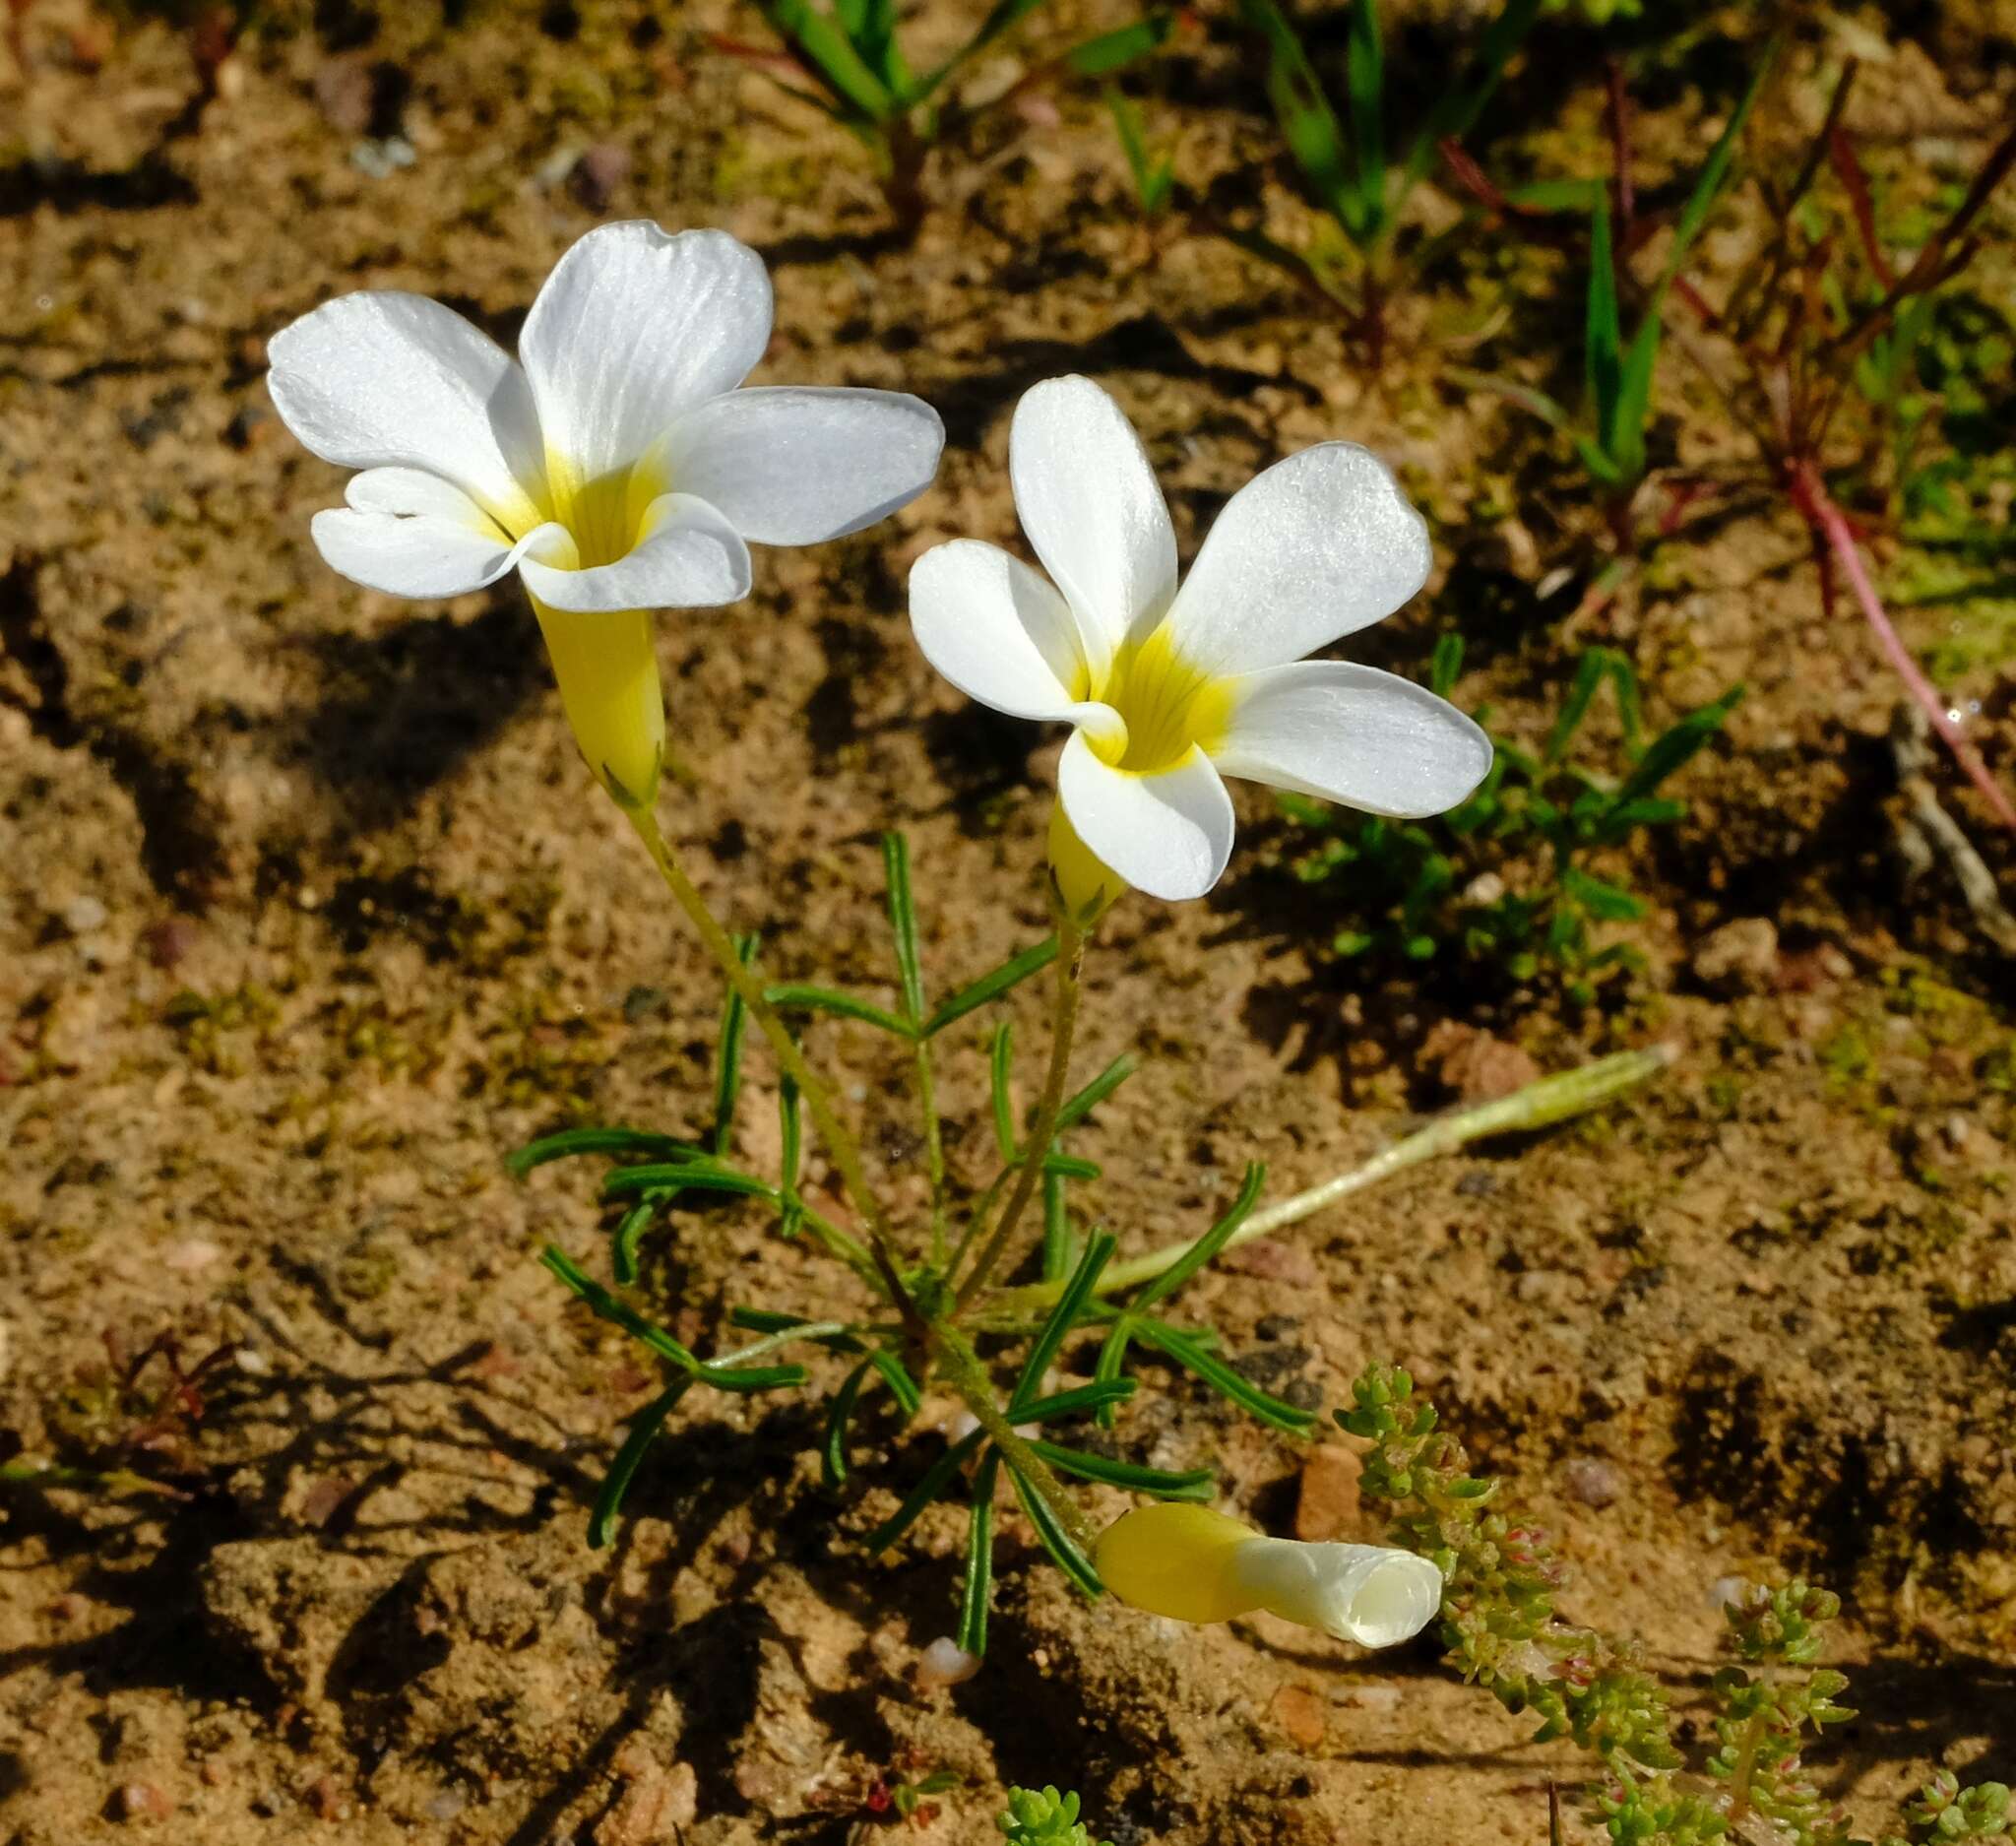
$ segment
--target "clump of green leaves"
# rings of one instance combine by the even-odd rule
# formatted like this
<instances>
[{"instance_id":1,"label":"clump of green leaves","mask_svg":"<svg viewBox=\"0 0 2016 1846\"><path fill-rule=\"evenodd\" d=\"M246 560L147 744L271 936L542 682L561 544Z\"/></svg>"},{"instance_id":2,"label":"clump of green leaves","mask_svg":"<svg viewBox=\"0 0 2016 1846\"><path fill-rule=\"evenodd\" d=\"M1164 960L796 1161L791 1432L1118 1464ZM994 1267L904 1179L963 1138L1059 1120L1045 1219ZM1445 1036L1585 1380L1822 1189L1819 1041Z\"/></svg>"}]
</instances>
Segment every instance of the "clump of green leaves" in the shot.
<instances>
[{"instance_id":1,"label":"clump of green leaves","mask_svg":"<svg viewBox=\"0 0 2016 1846\"><path fill-rule=\"evenodd\" d=\"M1624 98L1619 90L1610 99L1620 167L1612 183L1573 184L1532 190L1502 203L1516 211L1529 211L1538 197L1577 204L1589 217L1585 333L1584 407L1580 415L1534 388L1459 372L1457 378L1500 391L1570 437L1573 447L1606 509L1617 552L1628 555L1639 547L1633 510L1648 474L1647 433L1663 335L1665 304L1730 175L1741 134L1773 62L1769 51L1700 169L1676 222L1662 268L1649 286L1639 286L1628 271L1627 256L1651 226L1634 217Z\"/></svg>"},{"instance_id":2,"label":"clump of green leaves","mask_svg":"<svg viewBox=\"0 0 2016 1846\"><path fill-rule=\"evenodd\" d=\"M1460 138L1475 125L1540 12L1541 0L1508 0L1480 40L1470 66L1450 83L1397 158L1388 141L1383 38L1377 0L1352 0L1346 77L1346 108L1341 116L1281 0L1240 0L1241 20L1266 52L1268 93L1285 142L1309 200L1324 217L1324 232L1305 246L1289 246L1258 231L1220 226L1232 242L1350 311L1375 361L1384 348L1384 302L1392 289L1391 244L1409 195L1426 174L1444 138Z\"/></svg>"},{"instance_id":3,"label":"clump of green leaves","mask_svg":"<svg viewBox=\"0 0 2016 1846\"><path fill-rule=\"evenodd\" d=\"M951 97L955 81L973 61L1040 8L1045 0L998 0L970 38L947 58L923 72L913 69L898 39L896 0L840 0L830 11L813 0L755 0L759 10L785 47L783 56L724 39L720 47L766 70L789 94L826 114L868 148L897 228L906 236L915 233L927 206L922 169L933 147L960 144L982 115L1040 83L1067 77L1103 80L1161 46L1172 31L1174 15L1166 11L1053 52L1036 63L1007 94L972 106Z\"/></svg>"},{"instance_id":4,"label":"clump of green leaves","mask_svg":"<svg viewBox=\"0 0 2016 1846\"><path fill-rule=\"evenodd\" d=\"M1061 1793L1053 1786L1046 1786L1040 1793L1017 1788L1010 1791L1008 1809L996 1820L999 1828L1011 1846L1111 1846L1110 1842L1097 1842L1079 1817L1080 1800L1076 1793Z\"/></svg>"},{"instance_id":5,"label":"clump of green leaves","mask_svg":"<svg viewBox=\"0 0 2016 1846\"><path fill-rule=\"evenodd\" d=\"M1311 884L1336 883L1350 894L1354 920L1332 939L1336 954L1424 962L1451 953L1521 984L1552 976L1577 1003L1590 1003L1604 980L1642 968L1643 958L1628 942L1601 939L1601 926L1641 920L1646 903L1627 887L1592 869L1596 856L1625 848L1648 829L1671 825L1685 816L1686 804L1662 790L1720 731L1743 692L1739 685L1645 740L1638 683L1629 662L1612 649L1592 646L1581 657L1563 702L1538 755L1498 735L1491 770L1471 799L1440 817L1415 823L1343 813L1307 796L1281 796L1283 810L1326 837L1293 860L1294 875ZM1620 778L1606 777L1569 755L1596 697L1606 684L1614 699L1626 768ZM1447 697L1462 670L1462 638L1449 634L1437 644L1429 683Z\"/></svg>"},{"instance_id":6,"label":"clump of green leaves","mask_svg":"<svg viewBox=\"0 0 2016 1846\"><path fill-rule=\"evenodd\" d=\"M1352 1408L1335 1414L1342 1429L1373 1445L1360 1476L1363 1498L1386 1509L1393 1539L1435 1560L1446 1581L1440 1633L1464 1679L1484 1686L1508 1710L1538 1715L1537 1742L1569 1737L1596 1758L1587 1792L1591 1813L1617 1846L1698 1846L1721 1839L1757 1837L1760 1825L1785 1846L1856 1846L1850 1819L1807 1779L1800 1758L1813 1740L1855 1714L1839 1702L1847 1676L1818 1664L1839 1600L1798 1579L1779 1586L1747 1584L1726 1605L1728 1662L1717 1671L1709 1687L1715 1748L1697 1764L1679 1745L1662 1687L1644 1670L1634 1642L1561 1622L1554 1603L1562 1572L1543 1535L1502 1507L1499 1480L1472 1472L1467 1454L1403 1369L1375 1365L1354 1381ZM2010 1792L1994 1782L1964 1790L1944 1773L1925 1788L1909 1814L1914 1840L1885 1839L1884 1846L2005 1835Z\"/></svg>"},{"instance_id":7,"label":"clump of green leaves","mask_svg":"<svg viewBox=\"0 0 2016 1846\"><path fill-rule=\"evenodd\" d=\"M694 1389L745 1394L803 1388L814 1381L808 1366L781 1358L793 1345L840 1360L820 1381L826 1404L820 1453L825 1484L838 1495L850 1487L855 1427L879 1390L905 1425L922 1402L922 1378L935 1371L969 1406L975 1426L937 1448L896 1509L861 1538L869 1555L887 1551L938 1500L968 1501L967 1563L956 1631L959 1646L976 1655L986 1648L995 1542L994 1497L1002 1473L1051 1558L1088 1596L1101 1594L1088 1528L1063 1483L1075 1479L1163 1498L1209 1500L1216 1493L1211 1469L1160 1470L1112 1453L1112 1438L1073 1439L1072 1425L1111 1424L1140 1381L1124 1374L1130 1352L1148 1352L1276 1429L1306 1432L1315 1414L1258 1388L1222 1358L1217 1331L1170 1318L1172 1298L1225 1248L1257 1202L1265 1170L1253 1166L1228 1209L1198 1239L1107 1274L1117 1240L1083 1229L1071 1208L1070 1187L1100 1178L1099 1166L1069 1153L1063 1143L1134 1071L1136 1059L1124 1054L1060 1103L1045 1144L1037 1146L1013 1108L1014 1039L1005 1023L986 1037L995 1162L990 1178L963 1194L948 1172L931 1060L944 1033L1057 960L1057 942L1039 943L933 1005L926 991L907 843L894 834L883 845L899 1001L893 1008L857 993L803 984L771 985L762 997L783 1015L847 1020L896 1039L914 1059L931 1203L919 1247L898 1264L827 1216L800 1188L801 1096L788 1080L780 1087L777 1173L754 1174L733 1156L748 1010L732 991L720 1017L710 1114L684 1134L601 1125L563 1130L530 1144L511 1162L519 1175L563 1157L599 1156L612 1163L603 1181L612 1289L557 1245L544 1251L544 1266L598 1316L634 1338L661 1366L662 1388L634 1415L590 1514L590 1543L609 1544L626 1496L666 1420ZM780 1237L813 1241L855 1278L877 1304L816 1318L765 1303L734 1307L728 1319L751 1343L703 1358L623 1292L641 1288L649 1241L676 1234L688 1212L741 1200L769 1214ZM1042 1207L1036 1279L1020 1287L987 1288L986 1229L1033 1164ZM1090 1333L1102 1342L1092 1381L1057 1391L1045 1379L1069 1344ZM975 1343L982 1335L1003 1351L983 1362ZM747 937L734 946L747 967L757 946Z\"/></svg>"}]
</instances>

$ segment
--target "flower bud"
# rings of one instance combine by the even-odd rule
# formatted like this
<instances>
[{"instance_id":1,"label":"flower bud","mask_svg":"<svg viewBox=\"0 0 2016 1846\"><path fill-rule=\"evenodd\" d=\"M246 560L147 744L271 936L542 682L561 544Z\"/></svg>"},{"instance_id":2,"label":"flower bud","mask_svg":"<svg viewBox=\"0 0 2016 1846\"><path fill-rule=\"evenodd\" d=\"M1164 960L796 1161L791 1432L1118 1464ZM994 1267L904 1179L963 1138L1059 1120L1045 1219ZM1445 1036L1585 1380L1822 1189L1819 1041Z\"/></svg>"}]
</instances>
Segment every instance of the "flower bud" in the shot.
<instances>
[{"instance_id":1,"label":"flower bud","mask_svg":"<svg viewBox=\"0 0 2016 1846\"><path fill-rule=\"evenodd\" d=\"M555 610L533 599L568 719L585 761L620 806L631 809L649 807L655 799L664 747L664 711L651 615L647 611L576 612Z\"/></svg>"},{"instance_id":2,"label":"flower bud","mask_svg":"<svg viewBox=\"0 0 2016 1846\"><path fill-rule=\"evenodd\" d=\"M1107 1529L1097 1546L1096 1564L1103 1581L1121 1600L1150 1612L1188 1622L1222 1622L1259 1609L1367 1647L1386 1647L1407 1639L1424 1628L1441 1609L1442 1574L1430 1560L1403 1549L1341 1543L1309 1543L1269 1538L1224 1514L1192 1504L1166 1502L1136 1508Z\"/></svg>"}]
</instances>

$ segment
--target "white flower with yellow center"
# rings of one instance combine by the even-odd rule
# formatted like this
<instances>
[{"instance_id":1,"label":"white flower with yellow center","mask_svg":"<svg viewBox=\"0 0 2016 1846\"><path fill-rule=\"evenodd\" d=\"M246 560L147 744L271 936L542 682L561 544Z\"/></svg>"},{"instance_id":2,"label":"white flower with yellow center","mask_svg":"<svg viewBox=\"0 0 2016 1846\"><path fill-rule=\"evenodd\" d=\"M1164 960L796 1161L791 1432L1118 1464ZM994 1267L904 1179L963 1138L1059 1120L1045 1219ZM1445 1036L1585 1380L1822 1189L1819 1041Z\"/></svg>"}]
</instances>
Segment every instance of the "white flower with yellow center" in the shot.
<instances>
[{"instance_id":1,"label":"white flower with yellow center","mask_svg":"<svg viewBox=\"0 0 2016 1846\"><path fill-rule=\"evenodd\" d=\"M574 732L591 767L629 806L651 799L663 750L664 717L649 610L733 604L752 587L748 542L814 543L865 528L908 502L932 480L944 437L937 414L914 396L869 390L739 386L764 353L773 326L772 286L757 253L720 230L665 231L641 220L592 229L565 252L531 306L515 359L445 304L412 293L369 290L328 301L272 338L269 386L277 411L300 441L323 460L361 471L346 485L346 508L317 514L312 535L326 562L356 583L395 595L438 600L481 588L517 568L533 598Z\"/></svg>"},{"instance_id":2,"label":"white flower with yellow center","mask_svg":"<svg viewBox=\"0 0 2016 1846\"><path fill-rule=\"evenodd\" d=\"M1419 1632L1440 1611L1444 1579L1433 1562L1409 1550L1348 1543L1282 1540L1264 1536L1230 1516L1195 1504L1165 1502L1136 1508L1107 1528L1097 1545L1095 1564L1105 1586L1122 1601L1149 1612L1191 1623L1220 1623L1263 1609L1284 1619L1372 1648L1392 1646Z\"/></svg>"},{"instance_id":3,"label":"white flower with yellow center","mask_svg":"<svg viewBox=\"0 0 2016 1846\"><path fill-rule=\"evenodd\" d=\"M1391 817L1420 817L1461 803L1486 775L1492 749L1482 731L1446 701L1404 678L1362 666L1302 657L1390 614L1421 589L1431 561L1426 530L1382 462L1355 444L1327 443L1299 452L1259 475L1225 507L1180 590L1171 521L1138 435L1101 387L1075 375L1039 384L1019 402L1010 436L1011 478L1018 516L1050 581L994 546L970 540L939 544L918 560L909 581L913 630L931 665L967 695L1009 715L1074 726L1060 763L1049 853L1072 908L1112 901L1124 882L1165 900L1202 896L1224 873L1235 831L1225 776L1250 779Z\"/></svg>"}]
</instances>

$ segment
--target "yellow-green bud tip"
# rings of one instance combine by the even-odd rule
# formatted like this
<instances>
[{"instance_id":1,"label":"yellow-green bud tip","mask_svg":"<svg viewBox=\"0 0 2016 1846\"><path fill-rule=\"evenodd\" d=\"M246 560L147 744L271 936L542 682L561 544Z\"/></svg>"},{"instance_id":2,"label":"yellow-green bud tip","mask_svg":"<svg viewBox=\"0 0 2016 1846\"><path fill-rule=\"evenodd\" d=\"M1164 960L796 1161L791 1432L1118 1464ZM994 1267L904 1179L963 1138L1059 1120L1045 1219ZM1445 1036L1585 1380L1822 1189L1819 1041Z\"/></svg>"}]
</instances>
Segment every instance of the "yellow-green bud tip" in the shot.
<instances>
[{"instance_id":1,"label":"yellow-green bud tip","mask_svg":"<svg viewBox=\"0 0 2016 1846\"><path fill-rule=\"evenodd\" d=\"M1090 928L1127 888L1125 881L1094 854L1078 834L1060 800L1053 804L1048 830L1047 855L1050 869L1062 907L1081 930Z\"/></svg>"}]
</instances>

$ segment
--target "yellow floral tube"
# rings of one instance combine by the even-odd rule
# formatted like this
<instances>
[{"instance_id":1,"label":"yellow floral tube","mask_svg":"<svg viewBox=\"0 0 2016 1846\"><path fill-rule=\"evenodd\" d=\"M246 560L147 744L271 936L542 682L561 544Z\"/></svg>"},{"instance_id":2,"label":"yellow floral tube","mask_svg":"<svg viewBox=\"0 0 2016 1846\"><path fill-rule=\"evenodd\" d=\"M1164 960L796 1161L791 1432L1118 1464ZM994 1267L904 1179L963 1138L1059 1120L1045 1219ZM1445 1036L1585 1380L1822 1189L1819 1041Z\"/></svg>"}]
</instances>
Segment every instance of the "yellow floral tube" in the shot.
<instances>
[{"instance_id":1,"label":"yellow floral tube","mask_svg":"<svg viewBox=\"0 0 2016 1846\"><path fill-rule=\"evenodd\" d=\"M648 611L577 612L555 610L534 597L533 602L545 640L566 714L585 760L618 803L627 808L646 808L654 800L664 753L665 720L652 618Z\"/></svg>"},{"instance_id":2,"label":"yellow floral tube","mask_svg":"<svg viewBox=\"0 0 2016 1846\"><path fill-rule=\"evenodd\" d=\"M1259 1609L1367 1647L1388 1647L1418 1633L1439 1612L1443 1583L1436 1565L1414 1553L1394 1548L1339 1543L1308 1543L1269 1538L1226 1514L1189 1503L1166 1502L1136 1508L1109 1527L1098 1542L1095 1563L1104 1583L1119 1599L1145 1611L1191 1623L1224 1622Z\"/></svg>"},{"instance_id":3,"label":"yellow floral tube","mask_svg":"<svg viewBox=\"0 0 2016 1846\"><path fill-rule=\"evenodd\" d=\"M1125 881L1092 852L1076 831L1060 801L1053 804L1047 838L1047 859L1065 909L1081 929L1089 929L1127 888Z\"/></svg>"}]
</instances>

